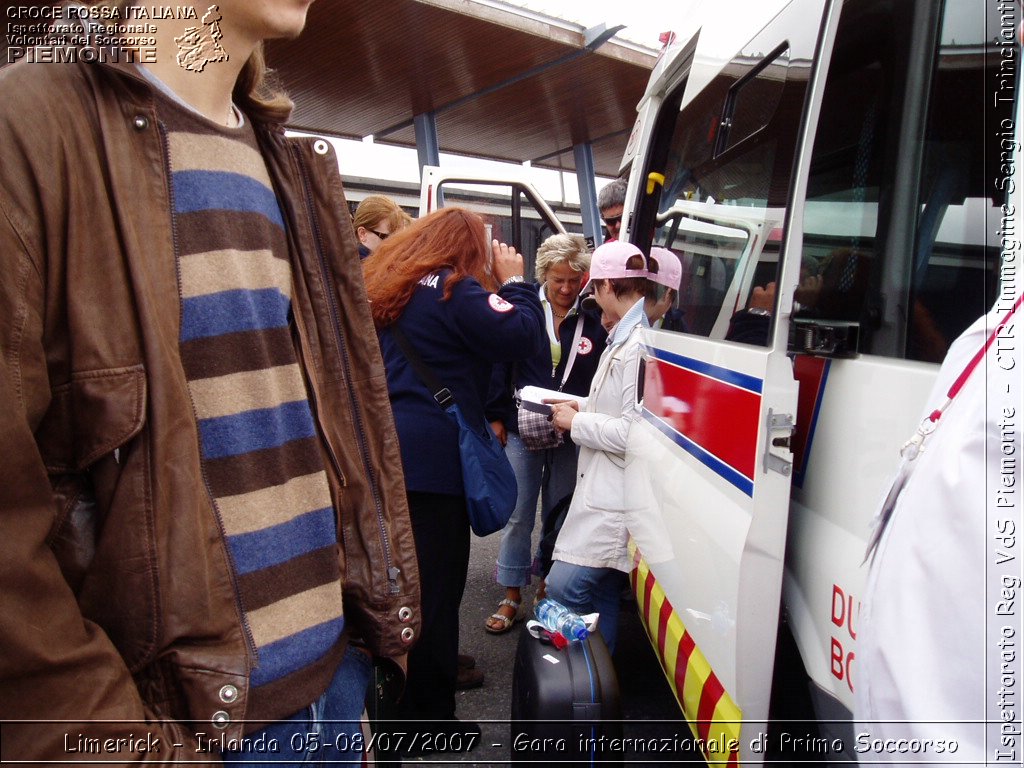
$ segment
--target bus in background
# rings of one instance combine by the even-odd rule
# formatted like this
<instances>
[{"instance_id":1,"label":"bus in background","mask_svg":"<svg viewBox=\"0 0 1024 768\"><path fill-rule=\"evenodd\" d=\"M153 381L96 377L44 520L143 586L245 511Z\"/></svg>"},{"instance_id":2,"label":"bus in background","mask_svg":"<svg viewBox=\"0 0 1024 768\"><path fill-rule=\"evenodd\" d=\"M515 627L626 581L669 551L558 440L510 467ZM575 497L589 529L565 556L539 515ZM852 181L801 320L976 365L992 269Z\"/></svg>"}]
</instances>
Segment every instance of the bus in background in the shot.
<instances>
[{"instance_id":1,"label":"bus in background","mask_svg":"<svg viewBox=\"0 0 1024 768\"><path fill-rule=\"evenodd\" d=\"M423 216L445 205L460 205L481 214L493 237L516 248L524 257L524 273L528 281L534 280L534 263L537 249L551 234L582 231L581 217L578 205L571 208L563 206L557 211L539 192L529 179L528 171L505 168L495 171L427 166L422 169L419 216Z\"/></svg>"},{"instance_id":2,"label":"bus in background","mask_svg":"<svg viewBox=\"0 0 1024 768\"><path fill-rule=\"evenodd\" d=\"M516 247L523 255L528 279L533 280L533 264L537 248L549 236L557 232L582 232L582 218L578 204L547 201L530 181L528 173L506 168L496 171L427 166L423 171L423 184L342 175L350 215L368 194L382 194L391 197L405 212L414 217L422 216L443 204L464 206L481 215L495 237Z\"/></svg>"}]
</instances>

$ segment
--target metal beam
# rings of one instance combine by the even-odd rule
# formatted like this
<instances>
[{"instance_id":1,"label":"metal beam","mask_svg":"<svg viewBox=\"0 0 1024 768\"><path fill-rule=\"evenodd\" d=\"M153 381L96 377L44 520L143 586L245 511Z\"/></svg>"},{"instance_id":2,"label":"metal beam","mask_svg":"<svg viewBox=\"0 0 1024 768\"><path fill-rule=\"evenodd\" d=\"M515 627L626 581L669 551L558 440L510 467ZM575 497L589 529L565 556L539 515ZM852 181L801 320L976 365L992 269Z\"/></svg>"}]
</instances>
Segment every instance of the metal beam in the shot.
<instances>
[{"instance_id":1,"label":"metal beam","mask_svg":"<svg viewBox=\"0 0 1024 768\"><path fill-rule=\"evenodd\" d=\"M413 119L421 178L423 167L428 165L435 166L440 166L438 137L436 121L436 113L432 112L416 114Z\"/></svg>"},{"instance_id":2,"label":"metal beam","mask_svg":"<svg viewBox=\"0 0 1024 768\"><path fill-rule=\"evenodd\" d=\"M571 147L566 146L539 156L528 158L532 164L541 164L552 159L571 151ZM589 144L593 144L628 136L630 132L626 130L622 130L611 133L608 133L597 136L589 136Z\"/></svg>"},{"instance_id":3,"label":"metal beam","mask_svg":"<svg viewBox=\"0 0 1024 768\"><path fill-rule=\"evenodd\" d=\"M595 180L595 169L591 143L575 144L573 150L579 194L584 235L591 247L595 247L603 242L603 237L597 204Z\"/></svg>"},{"instance_id":4,"label":"metal beam","mask_svg":"<svg viewBox=\"0 0 1024 768\"><path fill-rule=\"evenodd\" d=\"M454 109L464 104L503 89L583 56L590 54L620 31L627 25L618 25L609 29L603 23L584 31L584 47L545 63L533 67L505 80L460 98L434 109L432 115ZM411 121L404 121L378 131L373 135L382 137L409 127Z\"/></svg>"}]
</instances>

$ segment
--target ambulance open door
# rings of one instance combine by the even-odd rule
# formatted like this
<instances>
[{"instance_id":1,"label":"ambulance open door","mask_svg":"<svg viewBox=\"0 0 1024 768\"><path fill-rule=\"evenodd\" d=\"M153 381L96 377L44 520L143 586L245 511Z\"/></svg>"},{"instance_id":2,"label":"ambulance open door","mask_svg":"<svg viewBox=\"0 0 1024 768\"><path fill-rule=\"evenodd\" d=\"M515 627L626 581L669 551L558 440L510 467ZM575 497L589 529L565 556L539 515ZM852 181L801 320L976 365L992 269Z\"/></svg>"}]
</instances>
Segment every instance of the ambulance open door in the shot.
<instances>
[{"instance_id":1,"label":"ambulance open door","mask_svg":"<svg viewBox=\"0 0 1024 768\"><path fill-rule=\"evenodd\" d=\"M789 441L796 415L797 387L787 350L789 317L799 270L804 165L810 140L805 121L812 115L818 38L827 25L825 0L793 0L738 53L697 48L689 70L649 91L644 146L631 168L628 238L642 248L666 248L679 260L682 275L671 313L647 333L648 350L643 371L643 418L632 432L627 462L628 521L635 566L633 581L640 614L697 743L709 761L758 766L763 759L780 604L792 468Z\"/></svg>"}]
</instances>

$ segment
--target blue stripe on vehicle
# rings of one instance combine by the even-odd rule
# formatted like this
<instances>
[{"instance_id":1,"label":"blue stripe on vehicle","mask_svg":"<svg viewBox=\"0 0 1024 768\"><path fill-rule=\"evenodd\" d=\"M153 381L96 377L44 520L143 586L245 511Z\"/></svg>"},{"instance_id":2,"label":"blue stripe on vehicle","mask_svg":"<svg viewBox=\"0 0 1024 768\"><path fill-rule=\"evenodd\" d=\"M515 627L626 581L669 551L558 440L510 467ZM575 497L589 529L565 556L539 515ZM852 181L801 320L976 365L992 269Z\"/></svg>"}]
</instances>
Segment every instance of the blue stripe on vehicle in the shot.
<instances>
[{"instance_id":1,"label":"blue stripe on vehicle","mask_svg":"<svg viewBox=\"0 0 1024 768\"><path fill-rule=\"evenodd\" d=\"M652 348L651 352L656 358L734 386L742 388L758 394L762 394L763 380L756 377L692 358L687 357L660 349Z\"/></svg>"},{"instance_id":2,"label":"blue stripe on vehicle","mask_svg":"<svg viewBox=\"0 0 1024 768\"><path fill-rule=\"evenodd\" d=\"M831 365L831 360L826 359L824 364L823 373L816 393L814 408L800 465L794 472L793 483L797 488L802 488L805 477L818 420L823 401Z\"/></svg>"},{"instance_id":3,"label":"blue stripe on vehicle","mask_svg":"<svg viewBox=\"0 0 1024 768\"><path fill-rule=\"evenodd\" d=\"M681 448L749 497L753 496L753 482L731 466L722 461L688 438L681 434L660 418L645 408L643 412L644 418L660 431L675 442Z\"/></svg>"}]
</instances>

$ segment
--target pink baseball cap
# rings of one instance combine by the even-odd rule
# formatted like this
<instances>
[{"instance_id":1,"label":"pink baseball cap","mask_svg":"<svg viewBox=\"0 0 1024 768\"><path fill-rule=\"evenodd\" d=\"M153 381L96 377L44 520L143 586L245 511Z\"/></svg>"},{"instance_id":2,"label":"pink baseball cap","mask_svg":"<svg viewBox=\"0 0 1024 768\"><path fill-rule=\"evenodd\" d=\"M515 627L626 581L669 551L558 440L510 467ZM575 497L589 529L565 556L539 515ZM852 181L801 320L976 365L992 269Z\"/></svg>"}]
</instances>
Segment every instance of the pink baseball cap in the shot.
<instances>
[{"instance_id":1,"label":"pink baseball cap","mask_svg":"<svg viewBox=\"0 0 1024 768\"><path fill-rule=\"evenodd\" d=\"M607 242L595 249L591 257L588 282L580 293L582 306L589 309L597 305L592 295L595 289L595 280L600 279L627 278L639 277L650 279L651 275L646 268L646 258L638 247L628 242L617 240ZM628 261L635 256L639 256L644 261L645 267L638 269L627 268Z\"/></svg>"},{"instance_id":2,"label":"pink baseball cap","mask_svg":"<svg viewBox=\"0 0 1024 768\"><path fill-rule=\"evenodd\" d=\"M682 266L679 257L671 250L661 247L651 247L651 258L657 265L657 271L650 274L648 279L678 292L682 275Z\"/></svg>"},{"instance_id":3,"label":"pink baseball cap","mask_svg":"<svg viewBox=\"0 0 1024 768\"><path fill-rule=\"evenodd\" d=\"M591 257L589 272L589 281L581 293L589 293L593 291L593 280L598 279L623 278L639 277L646 278L651 277L646 268L631 269L626 266L630 258L638 256L646 261L641 250L631 243L617 240L607 242L595 249Z\"/></svg>"}]
</instances>

